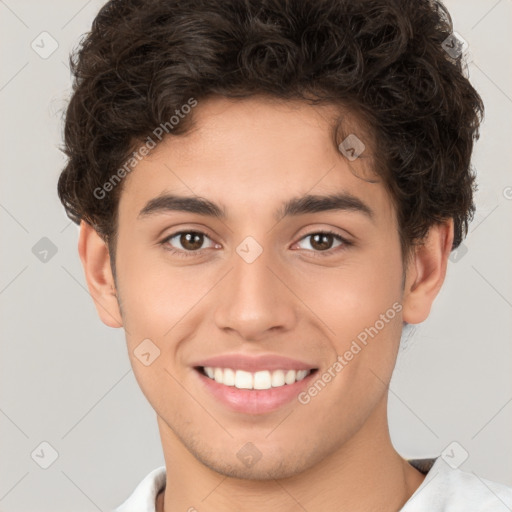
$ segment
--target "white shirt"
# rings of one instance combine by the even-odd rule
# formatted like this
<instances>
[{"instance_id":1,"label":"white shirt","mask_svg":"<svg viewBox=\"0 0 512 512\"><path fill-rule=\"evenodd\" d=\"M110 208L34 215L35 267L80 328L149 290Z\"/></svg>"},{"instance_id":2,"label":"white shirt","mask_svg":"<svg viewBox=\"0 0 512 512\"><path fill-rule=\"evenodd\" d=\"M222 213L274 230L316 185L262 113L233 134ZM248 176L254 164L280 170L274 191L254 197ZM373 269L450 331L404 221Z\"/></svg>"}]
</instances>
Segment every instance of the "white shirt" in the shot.
<instances>
[{"instance_id":1,"label":"white shirt","mask_svg":"<svg viewBox=\"0 0 512 512\"><path fill-rule=\"evenodd\" d=\"M425 479L408 501L401 508L400 512L505 512L512 510L512 487L510 487L483 479L474 474L451 468L441 457L434 459L428 459L408 461L424 473L428 470ZM156 498L159 492L165 488L166 480L166 470L164 465L150 472L138 485L129 498L113 512L156 512Z\"/></svg>"}]
</instances>

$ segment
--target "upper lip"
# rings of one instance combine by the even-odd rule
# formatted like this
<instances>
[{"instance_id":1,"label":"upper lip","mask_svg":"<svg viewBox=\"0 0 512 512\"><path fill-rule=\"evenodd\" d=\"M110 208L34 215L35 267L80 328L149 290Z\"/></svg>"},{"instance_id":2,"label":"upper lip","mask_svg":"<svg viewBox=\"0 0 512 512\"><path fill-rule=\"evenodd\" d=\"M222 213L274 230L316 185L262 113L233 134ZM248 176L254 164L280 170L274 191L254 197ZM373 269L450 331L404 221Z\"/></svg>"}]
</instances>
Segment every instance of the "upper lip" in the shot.
<instances>
[{"instance_id":1,"label":"upper lip","mask_svg":"<svg viewBox=\"0 0 512 512\"><path fill-rule=\"evenodd\" d=\"M312 364L303 362L295 359L273 354L266 354L255 356L251 356L239 353L233 353L214 356L194 363L191 366L198 367L212 367L238 369L247 371L252 373L258 371L262 371L266 370L271 371L282 369L283 370L311 370L317 368Z\"/></svg>"}]
</instances>

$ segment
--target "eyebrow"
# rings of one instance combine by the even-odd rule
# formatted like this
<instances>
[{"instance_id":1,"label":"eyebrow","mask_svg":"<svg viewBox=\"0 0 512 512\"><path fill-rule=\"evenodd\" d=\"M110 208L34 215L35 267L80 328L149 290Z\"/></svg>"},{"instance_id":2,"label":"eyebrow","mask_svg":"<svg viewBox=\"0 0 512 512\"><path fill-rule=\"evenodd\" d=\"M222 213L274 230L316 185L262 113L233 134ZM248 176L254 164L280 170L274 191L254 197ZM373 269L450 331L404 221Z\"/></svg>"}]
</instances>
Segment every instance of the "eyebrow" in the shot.
<instances>
[{"instance_id":1,"label":"eyebrow","mask_svg":"<svg viewBox=\"0 0 512 512\"><path fill-rule=\"evenodd\" d=\"M306 195L288 200L274 213L274 219L279 220L288 216L296 216L327 211L353 211L366 215L369 219L374 220L375 214L373 210L359 198L347 192L342 192L330 195ZM225 220L227 216L224 208L214 202L198 196L183 196L168 194L164 194L150 200L139 213L138 218L173 211L188 212Z\"/></svg>"}]
</instances>

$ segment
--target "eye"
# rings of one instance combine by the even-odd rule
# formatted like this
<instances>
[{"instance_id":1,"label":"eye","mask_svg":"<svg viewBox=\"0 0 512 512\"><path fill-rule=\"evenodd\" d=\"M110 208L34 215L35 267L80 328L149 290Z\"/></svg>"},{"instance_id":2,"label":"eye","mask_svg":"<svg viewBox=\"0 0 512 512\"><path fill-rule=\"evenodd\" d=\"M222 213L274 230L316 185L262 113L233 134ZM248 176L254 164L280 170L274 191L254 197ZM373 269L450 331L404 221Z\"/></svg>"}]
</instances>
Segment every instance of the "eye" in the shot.
<instances>
[{"instance_id":1,"label":"eye","mask_svg":"<svg viewBox=\"0 0 512 512\"><path fill-rule=\"evenodd\" d=\"M165 238L161 243L168 250L181 256L189 256L194 254L186 254L189 253L198 253L207 248L220 247L219 245L214 243L206 234L200 231L182 231L173 234ZM202 247L206 239L210 241L210 245L207 247ZM175 244L179 244L182 246L175 249Z\"/></svg>"},{"instance_id":2,"label":"eye","mask_svg":"<svg viewBox=\"0 0 512 512\"><path fill-rule=\"evenodd\" d=\"M330 255L338 250L332 251L333 247L336 249L342 250L352 245L353 244L336 233L329 231L321 231L319 232L311 233L303 237L297 244L299 244L305 240L309 240L306 247L301 247L304 249L311 250L314 252L328 252ZM337 240L338 244L334 245Z\"/></svg>"},{"instance_id":3,"label":"eye","mask_svg":"<svg viewBox=\"0 0 512 512\"><path fill-rule=\"evenodd\" d=\"M177 232L165 238L161 243L165 249L180 257L198 256L204 250L210 248L220 248L221 246L212 241L208 235L201 231L194 231L190 230ZM338 234L330 231L319 231L307 235L301 238L297 244L300 249L305 249L312 252L316 256L325 256L319 253L325 253L326 257L349 247L354 244ZM308 240L307 247L300 247L300 243ZM204 246L205 241L209 241L208 246Z\"/></svg>"}]
</instances>

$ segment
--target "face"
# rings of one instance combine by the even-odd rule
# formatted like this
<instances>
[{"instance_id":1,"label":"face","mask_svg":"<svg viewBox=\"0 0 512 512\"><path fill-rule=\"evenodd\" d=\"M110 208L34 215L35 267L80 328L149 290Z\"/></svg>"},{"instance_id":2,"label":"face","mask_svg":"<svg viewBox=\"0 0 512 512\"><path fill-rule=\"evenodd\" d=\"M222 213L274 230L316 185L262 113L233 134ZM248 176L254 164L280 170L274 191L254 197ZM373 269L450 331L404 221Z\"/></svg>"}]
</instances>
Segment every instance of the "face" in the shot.
<instances>
[{"instance_id":1,"label":"face","mask_svg":"<svg viewBox=\"0 0 512 512\"><path fill-rule=\"evenodd\" d=\"M194 110L194 129L184 136L166 139L125 178L119 205L119 225L116 255L116 283L132 366L141 389L157 413L163 444L184 447L196 460L222 474L244 478L266 479L292 476L351 446L362 436L376 435L385 422L386 387L394 367L402 326L402 263L395 210L381 180L373 184L356 176L365 155L352 162L346 159L331 141L332 107L313 107L301 102L280 102L259 98L232 101L218 98L200 102ZM179 198L209 201L202 209ZM327 196L344 196L328 203ZM310 201L299 200L308 194Z\"/></svg>"}]
</instances>

